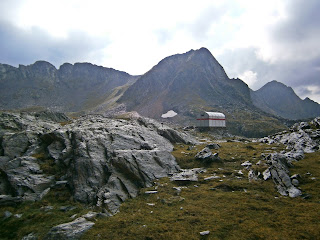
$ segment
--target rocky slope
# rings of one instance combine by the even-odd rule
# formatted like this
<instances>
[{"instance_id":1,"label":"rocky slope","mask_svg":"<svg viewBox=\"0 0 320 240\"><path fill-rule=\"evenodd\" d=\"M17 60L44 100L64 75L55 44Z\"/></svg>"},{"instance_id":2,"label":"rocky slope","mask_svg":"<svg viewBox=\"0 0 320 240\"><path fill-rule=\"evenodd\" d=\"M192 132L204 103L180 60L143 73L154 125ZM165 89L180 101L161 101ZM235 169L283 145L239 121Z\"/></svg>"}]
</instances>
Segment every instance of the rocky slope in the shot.
<instances>
[{"instance_id":1,"label":"rocky slope","mask_svg":"<svg viewBox=\"0 0 320 240\"><path fill-rule=\"evenodd\" d=\"M295 93L292 88L285 85L277 81L273 81L268 83L258 90L256 91L251 91L251 98L254 105L264 111L277 116L288 119L301 119L312 118L320 116L320 105L313 101L308 98L301 100Z\"/></svg>"},{"instance_id":2,"label":"rocky slope","mask_svg":"<svg viewBox=\"0 0 320 240\"><path fill-rule=\"evenodd\" d=\"M227 116L227 130L233 134L255 137L268 135L286 127L277 119L263 112L252 104L249 87L240 79L229 79L223 68L212 55L208 49L202 48L198 50L192 50L186 53L174 55L166 58L161 61L149 71L143 75L132 85L126 90L118 102L125 105L128 111L136 111L143 115L157 119L161 119L161 115L172 109L178 115L168 120L185 125L195 125L196 115L203 111L221 111Z\"/></svg>"},{"instance_id":3,"label":"rocky slope","mask_svg":"<svg viewBox=\"0 0 320 240\"><path fill-rule=\"evenodd\" d=\"M133 83L136 78L126 73L109 68L105 68L88 63L77 63L73 65L68 63L63 64L58 70L50 63L43 61L38 61L33 64L27 66L21 65L17 68L4 64L0 64L0 82L1 86L0 93L0 109L15 109L28 108L37 106L49 108L62 111L82 111L98 105L106 99L116 87L122 86Z\"/></svg>"},{"instance_id":4,"label":"rocky slope","mask_svg":"<svg viewBox=\"0 0 320 240\"><path fill-rule=\"evenodd\" d=\"M133 110L137 111L143 115L154 118L158 118L169 110L173 110L182 116L194 116L202 110L208 107L219 109L226 109L250 107L251 105L249 88L244 82L238 79L229 79L223 68L212 55L208 49L202 48L198 50L192 50L186 53L174 55L166 58L161 61L149 71L139 78L124 94L118 102L125 103L129 111Z\"/></svg>"},{"instance_id":5,"label":"rocky slope","mask_svg":"<svg viewBox=\"0 0 320 240\"><path fill-rule=\"evenodd\" d=\"M290 171L289 170L293 162L302 160L305 153L311 153L319 150L320 142L320 119L319 117L309 122L304 122L298 123L292 126L289 131L286 131L279 133L260 139L260 142L271 144L276 143L280 143L285 145L287 150L279 153L275 153L266 155L265 159L270 167L263 173L264 179L266 180L270 177L272 177L278 191L282 195L293 197L301 196L301 190L297 188L299 184L298 180L299 176L290 176Z\"/></svg>"},{"instance_id":6,"label":"rocky slope","mask_svg":"<svg viewBox=\"0 0 320 240\"><path fill-rule=\"evenodd\" d=\"M121 203L126 199L137 195L141 187L151 186L154 180L179 170L179 167L171 153L173 148L172 143L180 142L187 143L195 143L192 138L160 124L150 119L140 118L134 120L110 119L97 115L88 115L72 121L66 119L65 115L45 112L36 114L18 113L4 113L0 113L0 204L7 204L29 200L39 200L53 188L64 187L70 189L75 200L91 205L96 205L102 208L106 212L112 214L116 213Z\"/></svg>"},{"instance_id":7,"label":"rocky slope","mask_svg":"<svg viewBox=\"0 0 320 240\"><path fill-rule=\"evenodd\" d=\"M45 199L37 205L30 216L19 207L17 211L9 206L27 200L36 201L41 200L45 195L56 194L58 189L70 191L74 199L101 211L100 213L94 212L81 213L80 209L52 225L44 233L37 228L22 231L26 239L61 239L79 239L99 225L95 230L100 232L87 239L95 239L99 236L110 236L101 232L111 226L101 224L101 221L120 221L123 231L133 231L127 224L134 224L133 228L145 235L145 230L161 224L168 224L168 217L158 216L170 212L171 218L169 225L175 224L185 225L189 228L199 225L197 229L204 227L207 222L214 226L214 234L219 234L220 238L226 238L222 230L216 229L221 219L228 217L222 228L231 224L236 209L240 214L234 222L236 225L245 215L246 223L241 225L246 229L250 219L257 228L257 219L265 224L265 218L272 224L266 226L269 232L278 230L278 225L274 227L274 216L282 213L273 209L273 205L277 205L281 210L289 206L290 214L293 209L292 205L306 207L311 202L300 203L310 196L299 181L307 177L290 174L292 165L304 158L304 154L319 150L320 140L320 118L294 125L290 130L257 140L241 139L217 144L208 139L201 139L202 145L194 146L197 142L191 137L150 119L133 114L125 119L112 119L97 115L88 115L72 121L63 114L50 112L26 113L10 113L2 112L0 116L0 206L5 210L2 221L4 226L36 218L51 219L56 212L67 211L75 206L53 206ZM117 213L120 205L125 199L137 196L142 187L148 187L137 201L130 201L118 214L126 217L99 218ZM183 161L177 157L186 158L184 164L199 165L192 169L181 169L172 155L173 143L177 143L174 152L182 167ZM272 178L280 195L295 197L295 200L276 196L272 187L268 187L271 183ZM159 228L157 232L168 232L168 228ZM134 216L142 216L142 220L136 220ZM175 225L169 231L176 232ZM159 179L170 175L170 179ZM193 233L194 229L184 229ZM284 226L287 232L287 220ZM318 207L317 197L314 201ZM161 222L155 224L154 219ZM192 221L196 218L197 225ZM285 151L282 144L287 146ZM199 153L195 153L205 146ZM312 177L318 179L316 174ZM243 212L249 212L246 216Z\"/></svg>"},{"instance_id":8,"label":"rocky slope","mask_svg":"<svg viewBox=\"0 0 320 240\"><path fill-rule=\"evenodd\" d=\"M232 134L250 137L261 137L277 132L286 128L284 118L291 119L314 117L320 114L320 105L308 99L302 101L291 89L280 83L273 81L257 91L252 91L241 79L229 79L223 68L213 56L208 49L202 48L184 53L167 57L142 76L132 76L127 73L86 63L64 64L57 69L48 62L40 61L28 66L21 65L17 68L4 64L0 64L0 109L30 108L43 107L64 112L91 113L100 113L106 116L113 116L126 111L136 111L141 115L163 121L169 121L183 125L194 125L197 114L203 111L221 111L226 115L228 131ZM162 115L170 111L177 115L163 120Z\"/></svg>"}]
</instances>

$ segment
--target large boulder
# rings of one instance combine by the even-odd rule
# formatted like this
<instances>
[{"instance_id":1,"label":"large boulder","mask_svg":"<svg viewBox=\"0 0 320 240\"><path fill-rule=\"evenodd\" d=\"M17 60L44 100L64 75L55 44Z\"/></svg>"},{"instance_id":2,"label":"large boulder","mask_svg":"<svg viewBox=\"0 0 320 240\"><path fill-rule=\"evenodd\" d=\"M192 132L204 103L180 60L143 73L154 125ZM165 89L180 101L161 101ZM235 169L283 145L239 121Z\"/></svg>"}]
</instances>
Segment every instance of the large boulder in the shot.
<instances>
[{"instance_id":1,"label":"large boulder","mask_svg":"<svg viewBox=\"0 0 320 240\"><path fill-rule=\"evenodd\" d=\"M217 161L219 161L221 160L219 156L218 157L218 153L212 153L212 152L209 147L206 147L201 150L201 151L197 153L195 157L196 159L204 162L209 163Z\"/></svg>"},{"instance_id":2,"label":"large boulder","mask_svg":"<svg viewBox=\"0 0 320 240\"><path fill-rule=\"evenodd\" d=\"M297 197L301 195L301 190L296 187L295 186L292 182L292 180L289 175L289 169L290 163L287 158L286 155L277 153L273 153L271 154L270 154L266 157L267 163L271 166L262 174L268 178L267 175L271 176L279 193L282 195L292 197Z\"/></svg>"},{"instance_id":3,"label":"large boulder","mask_svg":"<svg viewBox=\"0 0 320 240\"><path fill-rule=\"evenodd\" d=\"M120 205L125 199L137 196L138 192L141 187L148 187L152 185L154 179L164 177L169 174L178 171L179 167L171 153L173 146L167 139L161 136L155 131L141 124L134 120L117 120L109 119L99 116L87 116L76 121L65 129L69 134L69 141L62 138L61 130L57 130L57 137L51 142L49 146L53 145L60 149L63 154L57 156L56 152L53 147L49 147L49 153L54 153L52 157L58 159L60 162L69 163L68 168L67 178L72 189L75 199L81 202L93 204L103 207L112 213L116 212ZM65 161L68 156L67 151L72 151L72 160ZM70 141L72 147L67 148ZM58 141L62 142L60 144L54 143ZM55 131L49 134L55 135Z\"/></svg>"},{"instance_id":4,"label":"large boulder","mask_svg":"<svg viewBox=\"0 0 320 240\"><path fill-rule=\"evenodd\" d=\"M143 117L139 117L141 118L138 118L138 122L142 125L154 130L160 135L169 140L172 144L178 143L191 144L195 144L199 143L194 138L187 134L176 130L158 122L152 119L147 118Z\"/></svg>"},{"instance_id":5,"label":"large boulder","mask_svg":"<svg viewBox=\"0 0 320 240\"><path fill-rule=\"evenodd\" d=\"M75 240L80 239L83 234L91 228L94 224L93 222L87 220L83 217L80 217L71 222L58 225L52 228L47 234L44 238L44 240L66 240L64 239Z\"/></svg>"},{"instance_id":6,"label":"large boulder","mask_svg":"<svg viewBox=\"0 0 320 240\"><path fill-rule=\"evenodd\" d=\"M35 200L39 199L59 180L67 181L66 185L70 188L75 200L88 204L100 206L106 212L113 214L117 212L120 205L125 199L137 196L141 187L150 187L155 179L167 176L181 169L170 152L174 149L172 143L197 143L192 137L150 119L140 118L128 120L107 118L99 115L87 115L63 124L55 121L68 120L62 116L57 116L52 113L31 114L23 113L2 113L0 117L0 124L1 128L0 135L1 150L0 155L0 169L3 173L0 180L0 195L7 195L24 199ZM55 169L59 169L59 175L51 175L40 167L48 160L55 165ZM15 143L14 139L19 140L19 145Z\"/></svg>"},{"instance_id":7,"label":"large boulder","mask_svg":"<svg viewBox=\"0 0 320 240\"><path fill-rule=\"evenodd\" d=\"M26 157L18 157L6 162L6 164L2 165L1 169L6 175L7 180L10 186L11 192L14 196L22 196L24 200L40 200L48 190L55 182L54 176L49 176L43 173L41 169L37 159L33 157Z\"/></svg>"}]
</instances>

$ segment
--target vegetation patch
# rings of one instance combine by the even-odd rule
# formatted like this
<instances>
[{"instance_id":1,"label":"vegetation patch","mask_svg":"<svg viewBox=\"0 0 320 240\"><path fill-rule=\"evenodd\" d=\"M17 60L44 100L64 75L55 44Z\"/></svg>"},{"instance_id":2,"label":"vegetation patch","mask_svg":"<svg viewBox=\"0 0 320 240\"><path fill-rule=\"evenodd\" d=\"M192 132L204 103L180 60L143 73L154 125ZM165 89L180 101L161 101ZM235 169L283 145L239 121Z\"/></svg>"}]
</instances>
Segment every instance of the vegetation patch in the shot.
<instances>
[{"instance_id":1,"label":"vegetation patch","mask_svg":"<svg viewBox=\"0 0 320 240\"><path fill-rule=\"evenodd\" d=\"M30 233L35 233L41 240L51 228L59 224L69 222L82 215L88 212L85 206L79 203L73 201L70 192L66 189L53 189L41 201L35 202L25 202L15 207L1 206L0 209L0 239L20 239ZM5 217L5 212L9 212L13 215L9 217Z\"/></svg>"},{"instance_id":2,"label":"vegetation patch","mask_svg":"<svg viewBox=\"0 0 320 240\"><path fill-rule=\"evenodd\" d=\"M319 190L320 164L320 153L306 154L306 158L295 164L291 171L306 177L301 182L301 187L305 193L310 193L311 197L306 199L302 197L294 198L285 197L278 194L271 179L267 181L261 180L249 182L247 177L248 171L240 164L244 161L252 162L256 171L263 171L267 166L260 166L255 164L261 159L260 155L265 152L281 151L285 146L279 145L267 145L259 143L231 142L223 142L219 150L212 150L219 152L219 156L223 159L223 163L213 163L207 168L207 172L199 174L199 182L180 187L178 183L173 182L166 178L158 180L153 187L141 190L140 194L137 198L126 201L121 207L119 213L112 217L98 220L93 228L84 235L83 239L150 239L201 239L200 232L207 230L211 232L205 239L317 239L320 234L319 222L320 216ZM182 145L176 145L173 153L180 165L185 168L203 167L202 163L194 159L195 154L205 146L205 144L193 147ZM157 190L158 194L144 194L148 190ZM209 176L218 176L209 180L204 180ZM308 174L309 169L313 169L312 174ZM181 191L176 191L179 186ZM311 179L312 175L316 180Z\"/></svg>"},{"instance_id":3,"label":"vegetation patch","mask_svg":"<svg viewBox=\"0 0 320 240\"><path fill-rule=\"evenodd\" d=\"M222 161L211 163L207 165L195 159L196 153L204 148L208 142L195 146L181 145L175 145L173 154L182 168L205 167L207 171L198 175L199 181L187 185L181 186L167 178L157 180L152 187L141 189L139 196L125 201L117 214L112 217L101 218L95 219L95 225L81 239L178 239L307 239L317 239L320 235L320 192L319 188L320 174L320 152L306 154L305 159L295 163L290 170L291 175L298 174L300 185L303 193L302 197L294 198L285 197L278 194L271 180L248 181L248 169L241 165L245 161L251 162L253 171L261 172L268 167L263 164L256 164L262 159L261 154L284 150L284 146L280 144L270 145L254 142L219 142L220 148L212 151L218 153ZM66 188L52 190L40 202L24 203L14 207L0 207L0 225L1 239L19 239L32 232L36 233L41 240L51 228L59 224L69 222L89 211L87 207L73 201L71 194ZM200 232L210 230L209 236L201 237ZM5 218L5 211L11 212L12 216ZM151 190L157 190L156 194L145 194ZM36 156L41 161L45 161L45 156ZM51 172L49 164L46 172ZM47 165L51 160L46 160Z\"/></svg>"}]
</instances>

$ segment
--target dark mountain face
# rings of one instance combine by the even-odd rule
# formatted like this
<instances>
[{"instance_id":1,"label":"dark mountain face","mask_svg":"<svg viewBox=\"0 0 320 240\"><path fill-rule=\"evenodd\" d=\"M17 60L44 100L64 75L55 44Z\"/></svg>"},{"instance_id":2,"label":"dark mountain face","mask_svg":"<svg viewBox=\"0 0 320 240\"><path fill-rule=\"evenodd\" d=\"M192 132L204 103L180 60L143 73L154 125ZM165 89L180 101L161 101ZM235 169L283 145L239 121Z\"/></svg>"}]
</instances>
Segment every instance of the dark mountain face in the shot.
<instances>
[{"instance_id":1,"label":"dark mountain face","mask_svg":"<svg viewBox=\"0 0 320 240\"><path fill-rule=\"evenodd\" d=\"M17 68L4 64L0 64L0 109L18 109L38 106L66 112L93 112L113 114L123 110L139 112L141 115L161 120L161 115L171 110L175 111L178 115L169 120L184 125L194 125L197 114L203 111L216 111L223 112L227 118L227 125L229 132L253 137L260 137L283 129L284 125L280 122L278 117L290 119L308 118L320 115L319 105L309 99L301 100L292 89L280 83L273 81L257 91L252 91L241 79L229 79L222 67L207 49L203 48L197 50L192 50L186 53L170 56L164 59L142 76L132 76L127 73L86 63L64 64L58 69L48 62L40 61L28 66L21 65Z\"/></svg>"},{"instance_id":2,"label":"dark mountain face","mask_svg":"<svg viewBox=\"0 0 320 240\"><path fill-rule=\"evenodd\" d=\"M88 63L77 63L73 65L68 63L63 64L58 70L50 63L43 61L38 61L33 64L28 66L21 65L17 68L4 64L0 64L0 109L10 109L25 108L37 106L46 107L63 111L79 111L97 105L101 101L115 88L134 81L135 77L123 72L108 68L98 66Z\"/></svg>"},{"instance_id":3,"label":"dark mountain face","mask_svg":"<svg viewBox=\"0 0 320 240\"><path fill-rule=\"evenodd\" d=\"M197 114L203 111L221 111L226 115L228 131L234 134L250 136L262 136L268 133L275 132L284 128L283 124L269 114L263 112L252 104L249 87L240 79L229 79L222 67L207 49L203 48L197 50L192 50L186 53L174 55L166 58L161 61L149 71L143 75L131 86L127 89L117 102L126 105L128 111L137 111L142 115L157 119L161 119L161 115L171 110L175 111L178 115L169 120L184 125L195 124Z\"/></svg>"},{"instance_id":4,"label":"dark mountain face","mask_svg":"<svg viewBox=\"0 0 320 240\"><path fill-rule=\"evenodd\" d=\"M144 115L155 118L159 118L164 113L172 109L183 115L195 114L207 107L212 108L223 108L235 106L242 107L251 105L249 88L245 83L238 79L234 79L230 80L221 66L207 49L202 48L196 51L192 50L184 54L173 55L164 59L149 71L138 79L123 95L118 102L127 104L128 110L135 110Z\"/></svg>"},{"instance_id":5,"label":"dark mountain face","mask_svg":"<svg viewBox=\"0 0 320 240\"><path fill-rule=\"evenodd\" d=\"M258 90L256 91L252 91L251 94L253 104L262 110L268 113L288 119L294 120L299 119L312 118L320 115L320 105L313 101L308 98L301 100L295 93L292 88L285 85L277 81L273 81L268 83Z\"/></svg>"}]
</instances>

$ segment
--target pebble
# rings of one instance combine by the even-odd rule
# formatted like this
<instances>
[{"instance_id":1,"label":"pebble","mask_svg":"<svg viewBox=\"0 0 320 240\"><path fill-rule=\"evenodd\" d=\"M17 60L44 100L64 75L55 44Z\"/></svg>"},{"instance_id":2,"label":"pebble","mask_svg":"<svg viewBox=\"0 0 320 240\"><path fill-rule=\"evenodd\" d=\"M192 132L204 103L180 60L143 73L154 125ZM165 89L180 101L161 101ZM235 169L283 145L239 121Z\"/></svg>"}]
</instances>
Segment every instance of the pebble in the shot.
<instances>
[{"instance_id":1,"label":"pebble","mask_svg":"<svg viewBox=\"0 0 320 240\"><path fill-rule=\"evenodd\" d=\"M5 211L4 214L4 218L6 219L11 217L12 215L13 214L9 211Z\"/></svg>"},{"instance_id":2,"label":"pebble","mask_svg":"<svg viewBox=\"0 0 320 240\"><path fill-rule=\"evenodd\" d=\"M154 194L158 193L158 191L145 191L145 194Z\"/></svg>"},{"instance_id":3,"label":"pebble","mask_svg":"<svg viewBox=\"0 0 320 240\"><path fill-rule=\"evenodd\" d=\"M209 232L211 231L208 230L200 232L201 237L202 236L209 235L211 233Z\"/></svg>"}]
</instances>

